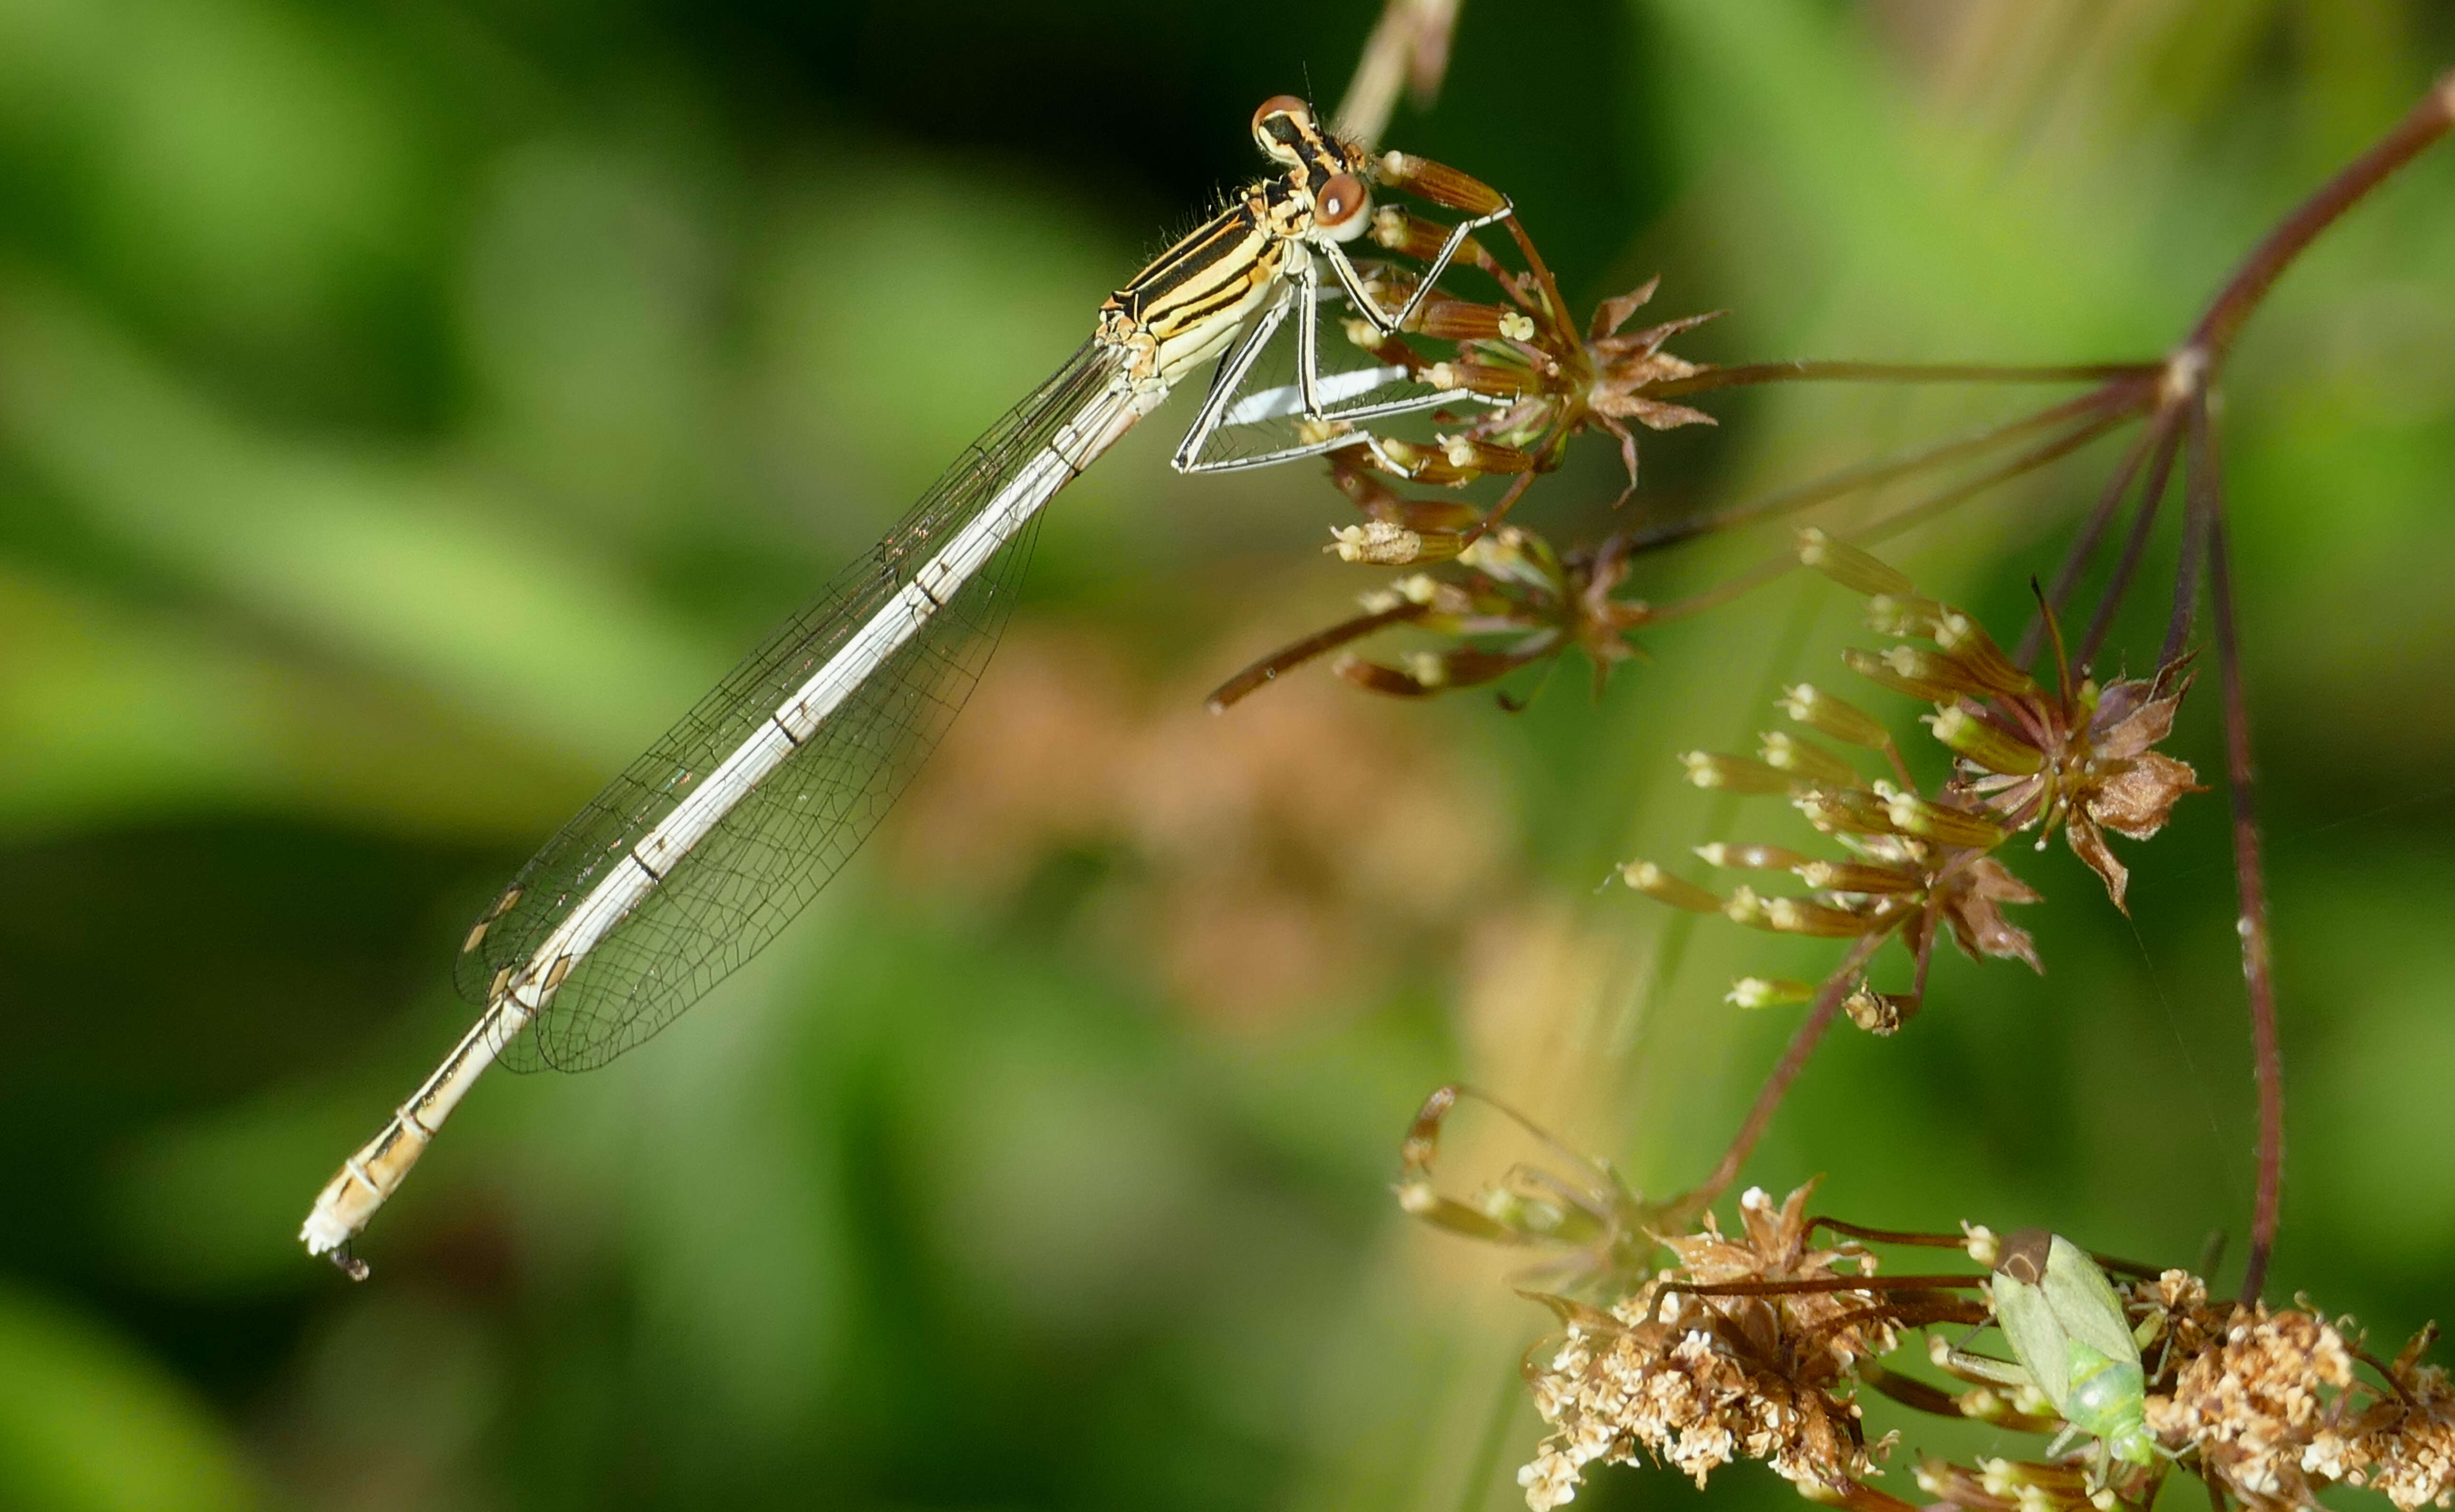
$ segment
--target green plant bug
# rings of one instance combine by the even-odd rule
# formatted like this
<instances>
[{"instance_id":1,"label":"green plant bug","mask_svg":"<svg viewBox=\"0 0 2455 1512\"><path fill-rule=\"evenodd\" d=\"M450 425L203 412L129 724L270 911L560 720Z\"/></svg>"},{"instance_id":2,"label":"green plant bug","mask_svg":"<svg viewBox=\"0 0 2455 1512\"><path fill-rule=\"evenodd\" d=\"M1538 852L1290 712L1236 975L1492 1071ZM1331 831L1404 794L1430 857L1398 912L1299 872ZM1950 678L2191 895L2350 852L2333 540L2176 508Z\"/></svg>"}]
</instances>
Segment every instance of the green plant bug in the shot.
<instances>
[{"instance_id":1,"label":"green plant bug","mask_svg":"<svg viewBox=\"0 0 2455 1512\"><path fill-rule=\"evenodd\" d=\"M2157 1446L2144 1422L2144 1380L2140 1346L2111 1282L2086 1251L2063 1238L2039 1228L2006 1236L1988 1284L1997 1321L2019 1363L2068 1424L2100 1440L2112 1457L2142 1467L2153 1462Z\"/></svg>"}]
</instances>

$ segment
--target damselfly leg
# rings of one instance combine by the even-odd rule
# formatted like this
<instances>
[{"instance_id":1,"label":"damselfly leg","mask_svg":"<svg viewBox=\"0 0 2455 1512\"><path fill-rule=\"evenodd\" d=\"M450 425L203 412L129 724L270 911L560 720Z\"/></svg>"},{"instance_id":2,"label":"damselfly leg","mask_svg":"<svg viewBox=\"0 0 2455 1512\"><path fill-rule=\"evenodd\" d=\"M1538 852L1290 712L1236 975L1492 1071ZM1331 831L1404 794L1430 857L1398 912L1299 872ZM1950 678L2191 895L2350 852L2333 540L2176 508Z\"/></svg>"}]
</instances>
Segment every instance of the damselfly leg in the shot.
<instances>
[{"instance_id":1,"label":"damselfly leg","mask_svg":"<svg viewBox=\"0 0 2455 1512\"><path fill-rule=\"evenodd\" d=\"M1395 313L1385 308L1338 238L1323 237L1291 260L1285 275L1288 287L1248 333L1222 357L1204 405L1175 454L1174 466L1189 474L1238 471L1296 460L1361 444L1388 470L1403 474L1384 453L1377 437L1354 428L1361 421L1416 413L1464 401L1490 403L1464 389L1449 388L1342 407L1339 399L1370 393L1408 377L1404 369L1383 367L1324 374L1319 307L1324 298L1343 296L1374 331L1388 337L1412 322L1475 231L1506 219L1514 212L1508 197L1462 172L1410 154L1390 152L1375 167L1381 181L1468 217L1450 228ZM1244 388L1261 353L1284 326L1289 302L1294 304L1294 382L1248 393ZM1226 430L1300 414L1297 440L1252 453L1207 455L1211 443ZM1326 261L1334 276L1334 289L1325 286L1320 269Z\"/></svg>"}]
</instances>

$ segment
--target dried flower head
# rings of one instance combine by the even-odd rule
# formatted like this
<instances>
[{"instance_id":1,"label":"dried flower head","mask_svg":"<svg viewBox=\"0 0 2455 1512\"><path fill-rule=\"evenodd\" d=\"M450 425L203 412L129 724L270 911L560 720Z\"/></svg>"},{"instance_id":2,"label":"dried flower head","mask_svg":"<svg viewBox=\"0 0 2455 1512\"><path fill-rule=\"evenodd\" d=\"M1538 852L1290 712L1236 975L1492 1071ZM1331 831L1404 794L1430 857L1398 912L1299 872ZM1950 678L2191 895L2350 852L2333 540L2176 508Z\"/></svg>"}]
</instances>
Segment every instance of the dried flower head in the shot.
<instances>
[{"instance_id":1,"label":"dried flower head","mask_svg":"<svg viewBox=\"0 0 2455 1512\"><path fill-rule=\"evenodd\" d=\"M2391 1391L2378 1395L2369 1405L2320 1429L2303 1454L2303 1470L2381 1491L2403 1512L2429 1505L2444 1508L2455 1503L2455 1391L2443 1368L2419 1362L2438 1333L2434 1324L2412 1339L2386 1370Z\"/></svg>"},{"instance_id":2,"label":"dried flower head","mask_svg":"<svg viewBox=\"0 0 2455 1512\"><path fill-rule=\"evenodd\" d=\"M1697 1234L1664 1238L1682 1260L1604 1313L1552 1299L1566 1331L1548 1362L1526 1371L1536 1407L1554 1430L1518 1477L1532 1509L1544 1512L1572 1499L1589 1462L1633 1462L1641 1452L1674 1465L1704 1486L1712 1471L1739 1458L1759 1460L1818 1500L1839 1500L1891 1445L1866 1442L1850 1387L1852 1365L1895 1344L1877 1295L1848 1286L1874 1264L1856 1244L1810 1249L1803 1216L1812 1182L1778 1207L1759 1189L1742 1197L1743 1235L1726 1239L1710 1215ZM1685 1286L1786 1282L1840 1283L1765 1296L1697 1295Z\"/></svg>"},{"instance_id":3,"label":"dried flower head","mask_svg":"<svg viewBox=\"0 0 2455 1512\"><path fill-rule=\"evenodd\" d=\"M2187 1357L2175 1372L2171 1388L2146 1399L2147 1425L2163 1442L2195 1448L2201 1467L2250 1506L2283 1509L2316 1505L2316 1487L2303 1466L2340 1396L2354 1382L2353 1357L2342 1335L2326 1321L2306 1312L2289 1309L2272 1313L2261 1306L2237 1313L2208 1347Z\"/></svg>"},{"instance_id":4,"label":"dried flower head","mask_svg":"<svg viewBox=\"0 0 2455 1512\"><path fill-rule=\"evenodd\" d=\"M2434 1326L2384 1366L2359 1350L2348 1320L2332 1322L2308 1309L2211 1302L2200 1277L2095 1257L2041 1230L2005 1236L1971 1223L1957 1234L1893 1233L1806 1214L1813 1182L1777 1206L1756 1188L1741 1198L1742 1233L1729 1237L1693 1197L1641 1210L1677 1263L1627 1285L1607 1308L1531 1292L1560 1319L1563 1334L1532 1353L1524 1371L1537 1410L1552 1429L1517 1478L1535 1512L1572 1501L1591 1465L1654 1457L1706 1483L1712 1471L1739 1459L1760 1459L1810 1499L1867 1512L1910 1512L1910 1504L1867 1483L1893 1440L1866 1441L1855 1395L1862 1386L1917 1411L2056 1438L2044 1459L1921 1460L1916 1483L1936 1503L1963 1512L2119 1512L2151 1507L2167 1474L2192 1473L2254 1512L2310 1507L2330 1484L2373 1485L2404 1511L2455 1504L2455 1391L2442 1369L2421 1363ZM1975 1274L1881 1275L1870 1243L1958 1250L1985 1268ZM1917 1329L1931 1363L1970 1389L1950 1391L1882 1362ZM2012 1360L1967 1351L1972 1328L1998 1328ZM1445 1223L1451 1230L1517 1244L1525 1236Z\"/></svg>"},{"instance_id":5,"label":"dried flower head","mask_svg":"<svg viewBox=\"0 0 2455 1512\"><path fill-rule=\"evenodd\" d=\"M1416 325L1404 334L1387 335L1361 320L1347 323L1349 338L1379 361L1438 389L1462 391L1483 406L1430 448L1405 448L1374 457L1362 446L1340 455L1411 482L1455 487L1484 475L1545 473L1557 467L1572 438L1592 428L1617 439L1628 476L1621 501L1635 488L1639 461L1635 435L1626 421L1655 431L1714 422L1711 415L1649 391L1708 371L1663 350L1670 338L1716 317L1717 312L1684 317L1633 332L1621 329L1655 293L1658 278L1629 293L1603 300L1582 332L1570 320L1551 272L1522 227L1512 218L1506 223L1528 268L1513 273L1471 238L1461 248L1456 266L1476 268L1497 285L1507 303L1485 304L1435 294L1424 303ZM1391 205L1377 212L1371 236L1380 247L1421 264L1438 255L1448 229ZM1403 264L1373 269L1374 287L1402 301L1414 293L1415 275ZM1434 361L1418 351L1410 334L1452 343L1454 355Z\"/></svg>"},{"instance_id":6,"label":"dried flower head","mask_svg":"<svg viewBox=\"0 0 2455 1512\"><path fill-rule=\"evenodd\" d=\"M1805 895L1768 895L1743 884L1725 897L1674 877L1653 861L1630 861L1621 871L1629 886L1673 907L1721 913L1736 922L1776 933L1855 941L1831 981L1846 978L1850 1017L1863 1028L1888 1034L1918 1008L1935 942L1945 933L1970 957L2016 958L2042 971L2031 937L2003 917L2003 904L2036 902L2039 897L1991 855L2009 833L1948 788L1931 799L1913 791L1897 750L1871 716L1829 694L1806 685L1787 689L1780 706L1809 730L1870 732L1858 744L1878 746L1901 780L1868 777L1838 751L1785 731L1764 734L1757 757L1692 751L1681 757L1691 782L1702 788L1783 796L1839 850L1839 856L1814 856L1773 845L1716 842L1696 848L1699 858L1717 868L1790 874L1811 889ZM1913 958L1914 979L1907 993L1881 993L1867 983L1863 969L1881 943L1898 937ZM1735 985L1729 1000L1750 1007L1814 998L1816 987L1749 978Z\"/></svg>"},{"instance_id":7,"label":"dried flower head","mask_svg":"<svg viewBox=\"0 0 2455 1512\"><path fill-rule=\"evenodd\" d=\"M1885 654L1852 652L1849 665L1892 689L1935 703L1936 713L1921 719L1958 759L1950 792L2012 832L2037 831L2040 849L2059 824L2074 854L2100 875L2118 909L2123 906L2129 873L2105 843L2106 831L2143 840L2159 833L2182 795L2201 790L2189 764L2153 750L2169 736L2190 679L2182 660L2164 667L2151 679L2077 680L2056 637L2055 686L2043 687L2016 664L1968 614L1917 595L1909 579L1877 558L1812 529L1797 537L1801 561L1869 597L1869 627L1905 641Z\"/></svg>"},{"instance_id":8,"label":"dried flower head","mask_svg":"<svg viewBox=\"0 0 2455 1512\"><path fill-rule=\"evenodd\" d=\"M1992 854L2016 833L2037 830L2040 845L2059 824L2076 853L2101 876L2119 907L2128 874L2104 844L2106 829L2142 839L2158 832L2181 794L2198 790L2191 767L2150 749L2170 733L2187 679L2178 664L2151 681L2079 682L2059 663L2056 689L2041 688L1963 611L1918 595L1907 575L1866 553L1812 528L1797 533L1801 562L1870 598L1869 624L1906 642L1882 654L1853 648L1844 662L1870 681L1937 705L1922 722L1954 757L1949 778L1930 796L1917 792L1889 729L1873 715L1812 683L1788 687L1776 704L1800 730L1764 733L1756 756L1692 751L1681 758L1694 785L1742 794L1782 795L1848 855L1822 858L1766 844L1709 844L1696 852L1710 866L1792 873L1813 890L1804 897L1765 896L1744 885L1723 897L1643 860L1622 868L1628 884L1671 906L1721 913L1755 928L1856 941L1830 982L1843 980L1851 1019L1870 1032L1890 1033L1919 1008L1935 938L1946 931L1966 955L2019 959L2042 972L2031 936L2003 917L2002 905L2040 900ZM1879 943L1897 936L1911 954L1915 977L1906 994L1877 991L1860 973ZM1735 986L1729 999L1747 1007L1816 998L1817 988L1749 977ZM1849 751L1879 753L1895 779L1867 778Z\"/></svg>"},{"instance_id":9,"label":"dried flower head","mask_svg":"<svg viewBox=\"0 0 2455 1512\"><path fill-rule=\"evenodd\" d=\"M1438 644L1388 662L1343 655L1332 665L1338 675L1369 691L1409 698L1486 686L1521 668L1547 665L1572 647L1587 655L1598 689L1612 667L1640 654L1629 636L1652 617L1645 604L1613 596L1628 569L1616 539L1592 551L1561 555L1535 532L1502 525L1457 548L1455 532L1446 541L1462 575L1437 577L1419 572L1362 596L1362 614L1266 657L1213 692L1209 707L1221 710L1295 667L1382 630L1408 625L1436 636ZM1400 531L1420 540L1434 538L1423 516L1396 516L1372 523L1382 534L1357 535L1359 553ZM1376 482L1349 472L1358 493L1388 492Z\"/></svg>"}]
</instances>

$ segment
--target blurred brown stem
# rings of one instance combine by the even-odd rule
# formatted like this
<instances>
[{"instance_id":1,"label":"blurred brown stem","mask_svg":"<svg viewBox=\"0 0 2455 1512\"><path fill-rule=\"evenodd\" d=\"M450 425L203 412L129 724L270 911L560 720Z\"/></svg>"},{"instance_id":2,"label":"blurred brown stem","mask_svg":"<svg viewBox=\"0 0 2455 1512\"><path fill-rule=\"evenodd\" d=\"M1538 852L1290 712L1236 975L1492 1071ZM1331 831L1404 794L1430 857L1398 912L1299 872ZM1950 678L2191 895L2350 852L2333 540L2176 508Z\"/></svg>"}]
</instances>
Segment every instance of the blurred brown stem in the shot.
<instances>
[{"instance_id":1,"label":"blurred brown stem","mask_svg":"<svg viewBox=\"0 0 2455 1512\"><path fill-rule=\"evenodd\" d=\"M1824 984L1807 1017L1796 1030L1782 1057L1764 1082L1743 1124L1711 1175L1677 1204L1680 1209L1699 1212L1711 1206L1735 1180L1794 1083L1835 1019L1859 974L1887 937L1861 937Z\"/></svg>"},{"instance_id":2,"label":"blurred brown stem","mask_svg":"<svg viewBox=\"0 0 2455 1512\"><path fill-rule=\"evenodd\" d=\"M2097 416L2043 445L2024 453L2003 464L1884 516L1846 535L1853 544L1867 545L1902 532L1984 491L2077 451L2126 419L2124 411L2115 410ZM1646 622L1658 623L1693 616L1718 607L1784 575L1798 566L1795 553L1782 553L1699 594L1651 610Z\"/></svg>"},{"instance_id":3,"label":"blurred brown stem","mask_svg":"<svg viewBox=\"0 0 2455 1512\"><path fill-rule=\"evenodd\" d=\"M2282 1071L2272 962L2269 911L2254 801L2255 769L2246 696L2242 686L2232 579L2222 510L2211 514L2208 531L2208 569L2222 687L2234 856L2241 908L2238 923L2251 1022L2258 1098L2258 1164L2251 1237L2241 1296L2245 1304L2259 1300L2280 1221L2283 1131Z\"/></svg>"},{"instance_id":4,"label":"blurred brown stem","mask_svg":"<svg viewBox=\"0 0 2455 1512\"><path fill-rule=\"evenodd\" d=\"M2153 428L2161 432L2121 554L2107 584L2078 652L2075 665L2083 669L2091 665L2110 630L2116 611L2125 596L2154 534L2154 528L2178 454L2182 432L2170 410L2161 411Z\"/></svg>"},{"instance_id":5,"label":"blurred brown stem","mask_svg":"<svg viewBox=\"0 0 2455 1512\"><path fill-rule=\"evenodd\" d=\"M1427 612L1426 606L1409 602L1348 619L1283 649L1235 674L1211 693L1205 705L1211 714L1220 714L1282 675L1337 648L1389 627L1421 618Z\"/></svg>"},{"instance_id":6,"label":"blurred brown stem","mask_svg":"<svg viewBox=\"0 0 2455 1512\"><path fill-rule=\"evenodd\" d=\"M2135 374L2035 413L1899 456L1840 470L1809 482L1726 509L1674 521L1632 534L1627 549L1631 554L1661 550L1731 528L1794 513L1967 456L1980 454L2069 420L2130 413L2145 394L2144 378Z\"/></svg>"},{"instance_id":7,"label":"blurred brown stem","mask_svg":"<svg viewBox=\"0 0 2455 1512\"><path fill-rule=\"evenodd\" d=\"M1798 360L1706 368L1693 375L1646 385L1641 392L1646 398L1665 399L1727 389L1789 381L1844 381L1896 383L1956 382L2003 382L2007 383L2103 382L2157 375L2164 365L2157 362L2078 365L2021 366L2018 365L1885 363L1851 361Z\"/></svg>"},{"instance_id":8,"label":"blurred brown stem","mask_svg":"<svg viewBox=\"0 0 2455 1512\"><path fill-rule=\"evenodd\" d=\"M2435 81L2428 93L2383 138L2312 194L2254 247L2194 327L2184 350L2202 353L2211 375L2222 366L2241 329L2278 278L2313 241L2378 186L2455 127L2455 70Z\"/></svg>"},{"instance_id":9,"label":"blurred brown stem","mask_svg":"<svg viewBox=\"0 0 2455 1512\"><path fill-rule=\"evenodd\" d=\"M2151 448L2161 443L2171 426L2167 413L2162 412L2133 444L2102 489L2097 505L2069 549L2039 610L2034 611L2012 657L2019 666L2028 666L2039 650L2050 616L2059 615L2086 563L2093 558L2103 534L2110 526Z\"/></svg>"}]
</instances>

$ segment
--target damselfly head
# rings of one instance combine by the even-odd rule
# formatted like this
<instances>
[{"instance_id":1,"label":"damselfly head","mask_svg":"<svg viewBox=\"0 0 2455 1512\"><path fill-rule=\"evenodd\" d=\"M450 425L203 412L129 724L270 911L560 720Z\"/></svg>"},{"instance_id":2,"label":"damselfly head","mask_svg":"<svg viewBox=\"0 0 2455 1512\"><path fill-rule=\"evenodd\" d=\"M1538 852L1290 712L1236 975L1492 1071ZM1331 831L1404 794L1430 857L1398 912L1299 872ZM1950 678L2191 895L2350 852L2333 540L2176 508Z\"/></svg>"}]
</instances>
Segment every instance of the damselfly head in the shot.
<instances>
[{"instance_id":1,"label":"damselfly head","mask_svg":"<svg viewBox=\"0 0 2455 1512\"><path fill-rule=\"evenodd\" d=\"M1310 105L1298 96L1283 94L1265 100L1253 114L1252 131L1257 145L1270 159L1288 164L1301 162L1304 144L1318 133Z\"/></svg>"}]
</instances>

